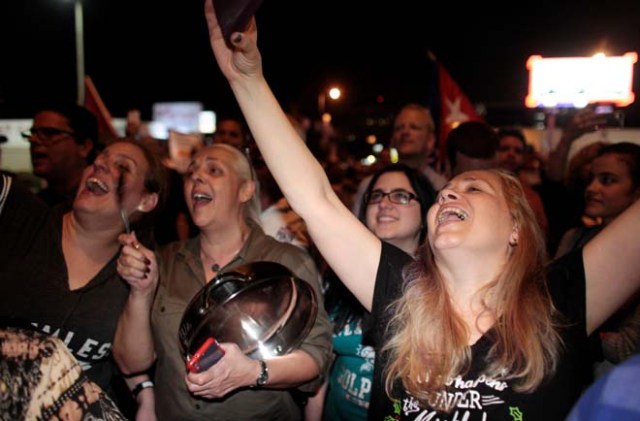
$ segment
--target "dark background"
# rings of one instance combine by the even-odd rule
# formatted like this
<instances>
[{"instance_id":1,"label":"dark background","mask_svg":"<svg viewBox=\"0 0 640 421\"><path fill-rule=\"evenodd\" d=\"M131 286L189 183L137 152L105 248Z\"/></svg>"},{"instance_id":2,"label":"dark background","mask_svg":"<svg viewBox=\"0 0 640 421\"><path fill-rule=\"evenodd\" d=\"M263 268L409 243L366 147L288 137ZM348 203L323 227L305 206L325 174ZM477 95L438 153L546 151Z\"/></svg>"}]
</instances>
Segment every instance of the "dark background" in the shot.
<instances>
[{"instance_id":1,"label":"dark background","mask_svg":"<svg viewBox=\"0 0 640 421\"><path fill-rule=\"evenodd\" d=\"M544 57L589 56L600 49L613 56L640 50L640 1L487 1L445 2L324 0L318 1L265 0L257 14L259 38L266 76L285 109L295 108L308 115L317 112L317 94L327 83L339 83L344 89L344 100L331 106L338 122L368 115L373 116L387 115L409 100L428 104L432 93L432 66L425 52L432 51L472 101L482 108L489 123L532 125L533 113L523 106L528 87L527 57L537 53ZM209 47L202 0L84 0L85 66L113 117L124 117L129 108L140 108L143 119L150 119L152 103L164 101L199 101L219 113L235 112L236 104L215 63ZM76 99L76 76L73 2L68 0L4 0L0 6L1 21L0 118L30 118L35 106L52 98ZM637 102L624 109L627 126L640 126ZM638 94L638 64L635 65L634 93Z\"/></svg>"}]
</instances>

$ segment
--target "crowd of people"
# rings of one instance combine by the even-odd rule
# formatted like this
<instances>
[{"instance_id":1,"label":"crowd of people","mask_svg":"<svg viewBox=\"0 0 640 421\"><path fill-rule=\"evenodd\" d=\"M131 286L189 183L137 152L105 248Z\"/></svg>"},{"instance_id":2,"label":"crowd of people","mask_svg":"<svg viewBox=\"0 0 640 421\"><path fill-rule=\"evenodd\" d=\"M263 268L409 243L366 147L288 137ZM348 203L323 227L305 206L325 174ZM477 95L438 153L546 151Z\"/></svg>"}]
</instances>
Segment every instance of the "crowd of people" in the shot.
<instances>
[{"instance_id":1,"label":"crowd of people","mask_svg":"<svg viewBox=\"0 0 640 421\"><path fill-rule=\"evenodd\" d=\"M520 127L495 127L480 121L462 123L448 134L445 151L438 150L436 125L427 106L409 103L398 109L388 143L399 159L365 169L341 163L334 148L319 154L293 116L282 110L263 75L255 21L227 42L223 39L211 0L204 2L212 51L237 100L243 115L219 120L216 134L194 150L185 171L169 164L167 147L131 126L124 137L101 142L95 117L82 106L53 104L38 109L24 138L29 142L34 175L45 182L36 192L13 174L0 173L0 383L5 391L0 399L1 419L272 420L587 420L586 412L609 418L638 416L640 408L617 393L600 406L602 395L613 396L611 382L631 381L620 370L637 370L640 347L640 202L640 146L634 143L596 144L569 158L571 144L603 122L589 107L575 114L549 157L536 153ZM232 342L222 342L223 357L201 373L188 370L179 338L183 316L200 290L244 265L267 261L283 265L312 290L318 308L310 328L289 353L254 356ZM329 147L330 131L324 130L322 146Z\"/></svg>"}]
</instances>

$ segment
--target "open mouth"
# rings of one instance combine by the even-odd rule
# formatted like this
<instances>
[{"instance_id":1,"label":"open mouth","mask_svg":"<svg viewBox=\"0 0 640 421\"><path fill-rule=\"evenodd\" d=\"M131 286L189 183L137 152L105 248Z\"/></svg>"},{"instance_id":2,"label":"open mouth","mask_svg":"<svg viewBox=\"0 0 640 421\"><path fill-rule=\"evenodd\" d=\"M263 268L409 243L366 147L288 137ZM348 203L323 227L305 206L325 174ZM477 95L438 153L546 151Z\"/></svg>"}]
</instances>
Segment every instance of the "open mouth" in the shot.
<instances>
[{"instance_id":1,"label":"open mouth","mask_svg":"<svg viewBox=\"0 0 640 421\"><path fill-rule=\"evenodd\" d=\"M453 221L463 221L468 218L468 214L461 209L452 207L448 207L440 211L437 218L437 221L439 225L446 222Z\"/></svg>"},{"instance_id":2,"label":"open mouth","mask_svg":"<svg viewBox=\"0 0 640 421\"><path fill-rule=\"evenodd\" d=\"M192 196L192 200L194 204L195 205L208 203L212 201L212 197L210 195L203 193L193 193Z\"/></svg>"},{"instance_id":3,"label":"open mouth","mask_svg":"<svg viewBox=\"0 0 640 421\"><path fill-rule=\"evenodd\" d=\"M109 188L108 187L105 183L98 179L94 177L92 177L87 180L86 185L87 190L95 194L105 194L109 192Z\"/></svg>"}]
</instances>

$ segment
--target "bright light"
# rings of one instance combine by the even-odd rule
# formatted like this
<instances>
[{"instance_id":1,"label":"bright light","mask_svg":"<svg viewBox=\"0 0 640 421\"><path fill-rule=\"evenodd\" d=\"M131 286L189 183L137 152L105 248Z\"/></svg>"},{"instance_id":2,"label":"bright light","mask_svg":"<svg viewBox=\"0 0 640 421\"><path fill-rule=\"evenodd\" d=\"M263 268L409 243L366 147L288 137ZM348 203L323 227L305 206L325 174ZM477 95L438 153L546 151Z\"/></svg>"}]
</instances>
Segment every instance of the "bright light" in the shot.
<instances>
[{"instance_id":1,"label":"bright light","mask_svg":"<svg viewBox=\"0 0 640 421\"><path fill-rule=\"evenodd\" d=\"M373 165L377 160L377 158L373 155L368 155L368 156L362 159L361 162L363 165L368 166Z\"/></svg>"},{"instance_id":2,"label":"bright light","mask_svg":"<svg viewBox=\"0 0 640 421\"><path fill-rule=\"evenodd\" d=\"M216 115L214 111L201 111L198 116L198 127L200 133L208 134L216 132Z\"/></svg>"},{"instance_id":3,"label":"bright light","mask_svg":"<svg viewBox=\"0 0 640 421\"><path fill-rule=\"evenodd\" d=\"M391 163L398 163L399 159L399 155L397 149L392 147L391 149L390 147L390 154L389 158Z\"/></svg>"},{"instance_id":4,"label":"bright light","mask_svg":"<svg viewBox=\"0 0 640 421\"><path fill-rule=\"evenodd\" d=\"M545 107L579 107L591 103L603 102L612 103L620 107L626 106L634 102L635 96L632 90L633 84L633 66L637 62L638 54L632 51L621 56L606 56L602 53L598 53L591 57L577 57L543 58L539 56L531 56L526 63L530 73L529 92L525 101L526 106L532 108L540 106Z\"/></svg>"},{"instance_id":5,"label":"bright light","mask_svg":"<svg viewBox=\"0 0 640 421\"><path fill-rule=\"evenodd\" d=\"M341 98L342 94L341 89L335 86L331 86L328 90L326 89L321 90L318 96L318 106L319 114L322 115L326 112L326 104L327 98L332 101L335 101Z\"/></svg>"},{"instance_id":6,"label":"bright light","mask_svg":"<svg viewBox=\"0 0 640 421\"><path fill-rule=\"evenodd\" d=\"M366 137L366 142L371 145L372 145L376 144L377 140L377 138L375 135L371 134Z\"/></svg>"},{"instance_id":7,"label":"bright light","mask_svg":"<svg viewBox=\"0 0 640 421\"><path fill-rule=\"evenodd\" d=\"M327 124L331 123L332 118L330 114L328 113L323 113L321 117L322 121L322 123Z\"/></svg>"}]
</instances>

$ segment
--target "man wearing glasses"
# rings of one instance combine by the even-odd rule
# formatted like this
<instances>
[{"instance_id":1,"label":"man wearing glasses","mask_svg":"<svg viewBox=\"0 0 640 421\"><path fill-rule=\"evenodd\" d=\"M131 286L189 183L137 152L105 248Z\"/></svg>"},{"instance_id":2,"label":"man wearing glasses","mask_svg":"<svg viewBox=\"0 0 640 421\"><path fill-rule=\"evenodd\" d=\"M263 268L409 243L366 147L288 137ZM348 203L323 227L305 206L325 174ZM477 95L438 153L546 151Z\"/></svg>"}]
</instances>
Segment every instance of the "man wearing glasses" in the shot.
<instances>
[{"instance_id":1,"label":"man wearing glasses","mask_svg":"<svg viewBox=\"0 0 640 421\"><path fill-rule=\"evenodd\" d=\"M65 207L69 207L77 189L84 168L93 161L97 150L98 129L96 117L85 108L74 104L68 105L56 105L44 108L37 112L30 129L22 133L23 138L29 142L33 174L43 179L46 183L43 189L38 192L38 196L51 206L61 204Z\"/></svg>"}]
</instances>

